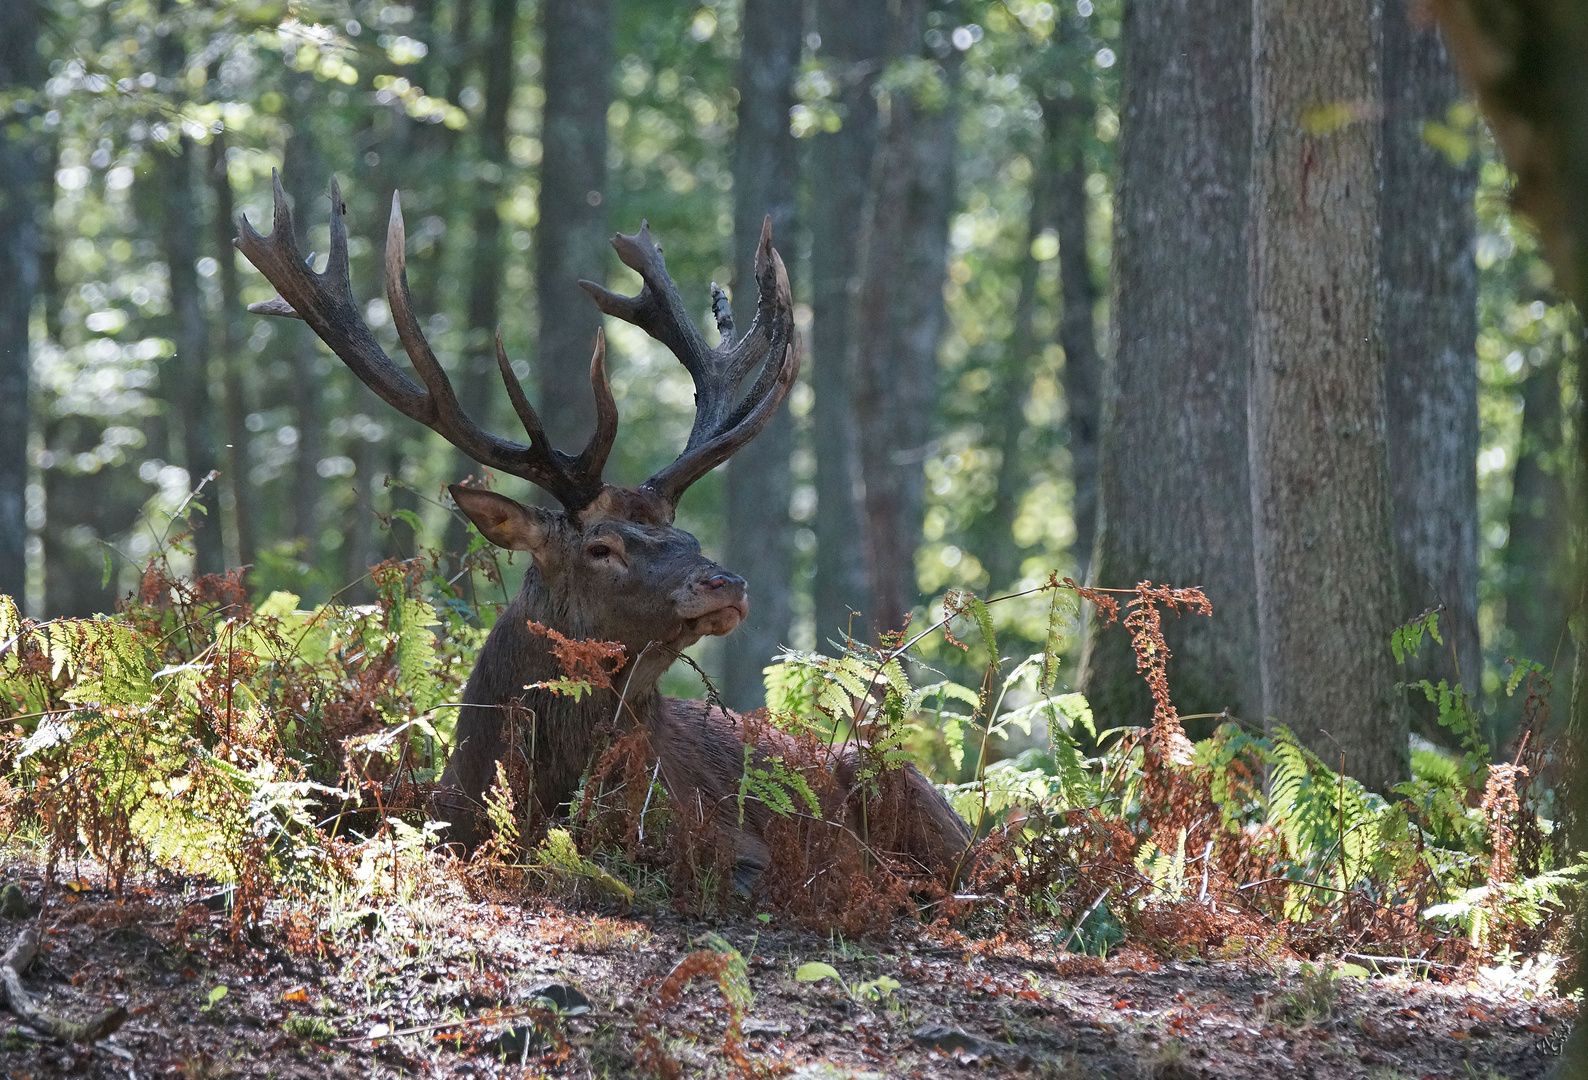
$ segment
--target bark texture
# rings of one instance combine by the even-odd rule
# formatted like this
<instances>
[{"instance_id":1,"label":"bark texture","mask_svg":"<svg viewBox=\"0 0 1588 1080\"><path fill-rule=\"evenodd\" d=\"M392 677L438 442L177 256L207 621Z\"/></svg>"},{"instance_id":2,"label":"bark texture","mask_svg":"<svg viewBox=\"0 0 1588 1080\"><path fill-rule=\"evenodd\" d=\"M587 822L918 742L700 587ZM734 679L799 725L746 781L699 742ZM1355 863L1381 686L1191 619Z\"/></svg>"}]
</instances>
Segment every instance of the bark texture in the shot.
<instances>
[{"instance_id":1,"label":"bark texture","mask_svg":"<svg viewBox=\"0 0 1588 1080\"><path fill-rule=\"evenodd\" d=\"M535 264L539 333L536 358L541 397L540 413L552 445L576 454L594 428L595 414L589 387L589 364L600 314L578 287L579 279L605 282L607 242L603 197L606 181L607 111L610 103L611 33L612 14L610 0L547 0L542 6L544 107L542 125L543 150Z\"/></svg>"},{"instance_id":2,"label":"bark texture","mask_svg":"<svg viewBox=\"0 0 1588 1080\"><path fill-rule=\"evenodd\" d=\"M937 353L945 320L943 295L950 216L954 208L958 113L955 102L960 53L953 51L939 63L936 88L896 88L889 94L886 120L875 161L862 244L862 263L853 312L853 392L862 493L861 527L867 578L867 621L874 632L899 630L918 600L914 556L921 537L924 483L923 463L932 439L938 380ZM920 57L928 4L906 1L898 6L891 31L893 56Z\"/></svg>"},{"instance_id":3,"label":"bark texture","mask_svg":"<svg viewBox=\"0 0 1588 1080\"><path fill-rule=\"evenodd\" d=\"M1482 669L1477 616L1478 559L1477 456L1477 271L1474 263L1476 156L1456 164L1424 137L1425 124L1442 122L1462 92L1437 28L1419 14L1411 0L1391 0L1384 7L1384 98L1381 263L1391 488L1403 621L1443 604L1440 628L1450 648L1426 649L1405 671L1408 677L1460 681L1477 690ZM1420 692L1411 701L1424 727L1437 731L1437 715Z\"/></svg>"},{"instance_id":4,"label":"bark texture","mask_svg":"<svg viewBox=\"0 0 1588 1080\"><path fill-rule=\"evenodd\" d=\"M817 644L823 648L828 639L847 631L864 636L865 623L851 625L850 612L868 608L855 488L858 480L857 422L850 391L852 297L858 270L856 238L861 230L877 135L877 110L872 90L885 62L889 10L885 0L816 0L816 25L822 44L819 56L837 87L835 102L843 121L840 130L817 135L812 148L813 175L820 179L811 214L813 315L811 373L817 502L815 525L817 548L813 601Z\"/></svg>"},{"instance_id":5,"label":"bark texture","mask_svg":"<svg viewBox=\"0 0 1588 1080\"><path fill-rule=\"evenodd\" d=\"M1235 0L1126 5L1123 29L1120 170L1115 199L1116 355L1104 381L1097 534L1090 579L1108 587L1129 587L1142 580L1205 588L1215 615L1168 621L1164 633L1175 658L1170 673L1175 702L1185 714L1231 712L1255 721L1262 710L1253 579L1247 437L1248 303L1245 237L1251 164L1251 5ZM1092 612L1083 648L1081 687L1108 724L1143 723L1154 708L1123 630L1101 627Z\"/></svg>"},{"instance_id":6,"label":"bark texture","mask_svg":"<svg viewBox=\"0 0 1588 1080\"><path fill-rule=\"evenodd\" d=\"M0 119L0 281L6 284L0 291L0 592L22 599L25 583L25 553L27 536L25 498L28 475L29 389L30 362L29 319L39 279L39 231L37 215L43 173L27 130L28 113L19 112ZM37 48L40 6L35 0L11 0L0 8L0 94L36 87L42 75Z\"/></svg>"},{"instance_id":7,"label":"bark texture","mask_svg":"<svg viewBox=\"0 0 1588 1080\"><path fill-rule=\"evenodd\" d=\"M1333 764L1344 754L1346 772L1382 794L1407 774L1407 730L1388 641L1400 610L1396 585L1386 450L1384 381L1377 276L1379 265L1379 15L1374 0L1283 0L1254 8L1251 329L1250 441L1254 547L1265 715Z\"/></svg>"},{"instance_id":8,"label":"bark texture","mask_svg":"<svg viewBox=\"0 0 1588 1080\"><path fill-rule=\"evenodd\" d=\"M747 325L755 310L754 256L764 218L771 217L774 240L790 251L794 245L799 152L788 122L801 58L802 14L800 5L774 0L747 0L743 13L735 158L734 297L737 317ZM791 616L790 588L793 566L792 526L789 515L792 480L790 462L794 439L793 419L786 407L728 463L725 563L748 581L752 603L748 618L726 639L723 689L726 702L735 709L757 709L764 701L763 669L788 638Z\"/></svg>"}]
</instances>

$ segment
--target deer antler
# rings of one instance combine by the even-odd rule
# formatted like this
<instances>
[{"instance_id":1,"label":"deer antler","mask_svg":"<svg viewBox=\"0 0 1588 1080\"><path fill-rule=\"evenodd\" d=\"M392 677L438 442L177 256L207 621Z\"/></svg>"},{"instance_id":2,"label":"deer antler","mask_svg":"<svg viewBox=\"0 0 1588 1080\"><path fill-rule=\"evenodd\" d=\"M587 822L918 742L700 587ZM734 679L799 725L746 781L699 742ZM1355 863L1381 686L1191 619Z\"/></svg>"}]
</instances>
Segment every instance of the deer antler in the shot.
<instances>
[{"instance_id":1,"label":"deer antler","mask_svg":"<svg viewBox=\"0 0 1588 1080\"><path fill-rule=\"evenodd\" d=\"M677 459L643 484L675 506L685 490L756 436L768 422L793 385L800 366L800 342L794 330L790 288L784 264L771 243L771 217L766 218L756 256L757 308L753 323L742 338L734 339L732 315L720 290L713 285L713 305L723 342L714 350L707 347L667 271L661 249L653 241L646 222L635 236L619 234L611 241L623 263L641 275L643 289L634 297L621 296L587 280L579 283L605 313L634 324L668 347L689 371L696 387L696 415L685 449ZM762 371L746 395L735 404L737 385L760 363Z\"/></svg>"},{"instance_id":2,"label":"deer antler","mask_svg":"<svg viewBox=\"0 0 1588 1080\"><path fill-rule=\"evenodd\" d=\"M550 446L538 417L507 360L498 334L496 345L498 363L510 400L529 437L528 447L486 432L464 413L413 312L405 270L405 232L399 197L394 193L386 247L386 291L397 334L425 387L417 386L384 352L360 315L351 288L344 206L336 180L331 181L330 253L324 273L312 272L297 247L292 217L279 176L274 174L274 224L270 237L261 236L242 215L236 246L279 292L276 298L249 306L251 312L302 319L370 389L398 411L433 430L474 461L541 486L572 513L590 505L603 489L602 472L616 435L618 414L606 375L604 337L598 332L590 373L597 407L597 429L577 459Z\"/></svg>"}]
</instances>

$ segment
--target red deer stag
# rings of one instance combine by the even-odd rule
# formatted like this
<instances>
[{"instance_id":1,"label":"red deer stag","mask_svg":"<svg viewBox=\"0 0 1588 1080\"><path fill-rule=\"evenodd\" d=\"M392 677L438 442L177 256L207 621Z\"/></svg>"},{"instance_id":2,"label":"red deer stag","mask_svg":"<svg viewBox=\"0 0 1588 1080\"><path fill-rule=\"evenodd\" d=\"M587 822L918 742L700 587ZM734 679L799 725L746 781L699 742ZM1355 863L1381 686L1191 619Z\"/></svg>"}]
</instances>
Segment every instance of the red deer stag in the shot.
<instances>
[{"instance_id":1,"label":"red deer stag","mask_svg":"<svg viewBox=\"0 0 1588 1080\"><path fill-rule=\"evenodd\" d=\"M718 295L721 344L712 350L689 316L647 227L612 241L622 261L641 276L644 287L632 298L580 282L603 312L641 327L673 352L694 378L697 414L681 456L637 488L610 486L601 477L616 434L618 415L605 372L603 338L598 335L589 373L598 411L596 430L577 458L553 448L497 340L497 357L509 399L528 434L528 446L489 434L465 415L412 310L405 270L405 235L399 200L394 193L385 257L387 297L396 332L423 386L412 381L383 351L361 317L350 283L345 210L336 182L331 185L330 252L324 273L315 274L296 246L293 221L279 178L275 180L273 233L262 237L243 217L236 246L279 292L250 311L302 319L371 390L404 415L431 428L477 463L536 484L560 502L562 511L527 506L493 492L452 485L455 502L490 542L532 556L520 591L490 632L465 689L454 752L442 778L436 811L451 824L449 839L470 847L482 838L481 802L508 747L514 712L530 718L531 736L520 750L530 764L533 798L547 817L569 800L617 711L645 725L669 795L682 812L699 813L725 831L735 857L735 883L744 890L771 862L762 832L771 815L763 805L738 809L746 730L737 715L661 696L655 684L682 650L707 635L727 635L749 612L745 582L704 556L695 537L672 526L684 490L752 439L780 406L798 374L800 356L786 272L765 225L757 254L755 319L742 337L734 333L731 313ZM967 828L923 775L911 768L902 775L907 820L899 851L934 871L958 856L970 839ZM575 699L527 687L562 675L545 639L526 627L532 620L572 638L619 642L626 653L612 690ZM840 790L853 786L855 758L850 752L834 764ZM737 386L758 366L760 372L744 397L736 401ZM761 753L779 737L761 735Z\"/></svg>"}]
</instances>

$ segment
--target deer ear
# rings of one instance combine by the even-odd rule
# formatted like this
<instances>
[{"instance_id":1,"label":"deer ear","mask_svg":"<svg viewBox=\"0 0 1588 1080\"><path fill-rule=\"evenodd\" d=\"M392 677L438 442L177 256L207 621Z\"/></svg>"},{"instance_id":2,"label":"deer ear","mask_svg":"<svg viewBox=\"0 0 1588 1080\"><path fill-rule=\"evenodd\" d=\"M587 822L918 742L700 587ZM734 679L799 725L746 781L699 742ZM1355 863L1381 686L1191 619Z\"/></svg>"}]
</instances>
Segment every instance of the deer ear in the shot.
<instances>
[{"instance_id":1,"label":"deer ear","mask_svg":"<svg viewBox=\"0 0 1588 1080\"><path fill-rule=\"evenodd\" d=\"M551 528L550 515L546 510L529 507L496 493L454 484L447 488L460 509L489 541L499 547L536 553L544 547Z\"/></svg>"}]
</instances>

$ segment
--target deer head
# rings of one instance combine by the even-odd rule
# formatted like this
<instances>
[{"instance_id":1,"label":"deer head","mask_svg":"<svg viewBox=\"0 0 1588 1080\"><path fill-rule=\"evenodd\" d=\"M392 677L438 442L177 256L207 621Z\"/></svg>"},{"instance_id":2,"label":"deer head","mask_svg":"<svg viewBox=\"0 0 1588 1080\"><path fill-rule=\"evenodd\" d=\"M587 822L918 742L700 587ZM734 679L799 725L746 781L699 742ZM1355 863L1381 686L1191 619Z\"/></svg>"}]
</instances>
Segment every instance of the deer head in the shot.
<instances>
[{"instance_id":1,"label":"deer head","mask_svg":"<svg viewBox=\"0 0 1588 1080\"><path fill-rule=\"evenodd\" d=\"M672 526L678 501L688 487L756 436L780 405L797 377L800 356L786 271L771 243L770 218L764 226L756 261L757 306L753 323L737 337L725 295L712 285L721 344L711 349L684 305L647 226L611 241L621 260L642 277L642 290L633 297L615 294L590 281L580 283L603 312L638 326L669 347L693 377L697 411L685 448L675 461L635 488L612 486L601 475L617 432L618 414L606 375L604 337L598 332L589 373L598 412L596 430L577 457L553 448L497 337L497 360L507 395L527 434L527 445L489 434L466 415L414 316L405 271L405 233L399 197L394 193L385 254L386 292L397 334L423 386L416 384L386 355L363 320L351 290L344 208L337 183L331 185L330 253L324 273L315 273L300 253L279 175L274 180L274 229L267 238L242 218L236 245L278 290L278 297L249 307L255 313L302 319L370 389L399 412L431 428L480 465L535 483L561 503L561 511L531 507L491 492L454 485L450 489L457 504L491 542L531 554L541 584L555 593L552 606L567 612L563 632L597 634L632 647L659 640L678 648L704 635L729 633L748 612L743 582L703 557L694 538ZM736 390L757 367L760 373L741 399Z\"/></svg>"}]
</instances>

